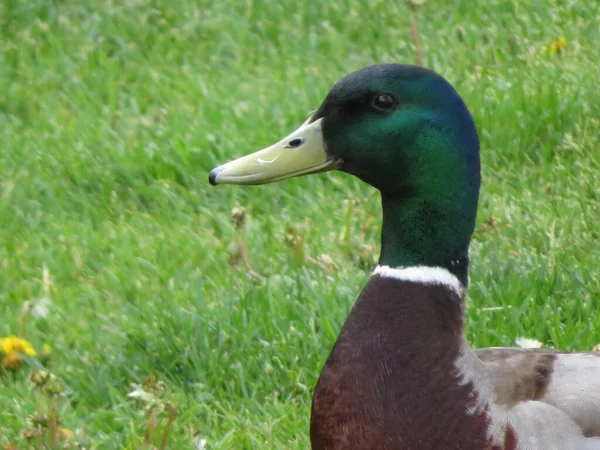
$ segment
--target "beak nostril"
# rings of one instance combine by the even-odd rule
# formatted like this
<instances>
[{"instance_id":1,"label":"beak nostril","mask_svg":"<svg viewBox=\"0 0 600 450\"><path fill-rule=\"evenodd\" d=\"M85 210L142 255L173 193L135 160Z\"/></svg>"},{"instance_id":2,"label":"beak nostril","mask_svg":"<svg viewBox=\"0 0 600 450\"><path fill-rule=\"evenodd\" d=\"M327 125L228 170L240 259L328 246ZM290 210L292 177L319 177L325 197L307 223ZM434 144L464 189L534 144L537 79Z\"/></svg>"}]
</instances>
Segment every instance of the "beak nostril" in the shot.
<instances>
[{"instance_id":1,"label":"beak nostril","mask_svg":"<svg viewBox=\"0 0 600 450\"><path fill-rule=\"evenodd\" d=\"M296 148L301 146L305 141L305 139L303 138L295 138L288 142L288 145L285 147L292 148Z\"/></svg>"}]
</instances>

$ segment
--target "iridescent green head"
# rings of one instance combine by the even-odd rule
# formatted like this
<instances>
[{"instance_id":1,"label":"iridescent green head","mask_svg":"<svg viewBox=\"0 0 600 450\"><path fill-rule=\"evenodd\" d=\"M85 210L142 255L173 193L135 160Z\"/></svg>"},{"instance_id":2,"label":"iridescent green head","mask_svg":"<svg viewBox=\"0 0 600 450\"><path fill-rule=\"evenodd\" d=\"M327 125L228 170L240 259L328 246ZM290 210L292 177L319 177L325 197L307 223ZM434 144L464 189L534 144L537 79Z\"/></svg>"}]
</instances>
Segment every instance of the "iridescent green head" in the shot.
<instances>
[{"instance_id":1,"label":"iridescent green head","mask_svg":"<svg viewBox=\"0 0 600 450\"><path fill-rule=\"evenodd\" d=\"M478 137L471 115L459 95L445 79L430 70L406 65L386 64L371 66L350 74L335 84L315 114L294 133L269 148L219 167L211 172L210 183L260 184L299 175L337 169L353 174L381 191L384 214L380 263L394 267L423 265L446 267L467 284L468 247L475 221L480 181Z\"/></svg>"}]
</instances>

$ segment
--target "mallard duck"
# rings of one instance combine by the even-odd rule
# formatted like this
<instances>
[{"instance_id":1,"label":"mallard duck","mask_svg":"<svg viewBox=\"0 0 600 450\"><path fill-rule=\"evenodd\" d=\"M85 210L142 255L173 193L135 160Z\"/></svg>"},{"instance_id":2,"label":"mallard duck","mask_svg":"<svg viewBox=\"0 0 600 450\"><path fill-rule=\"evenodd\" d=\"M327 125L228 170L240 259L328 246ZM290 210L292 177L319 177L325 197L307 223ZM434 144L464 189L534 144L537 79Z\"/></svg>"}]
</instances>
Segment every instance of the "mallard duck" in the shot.
<instances>
[{"instance_id":1,"label":"mallard duck","mask_svg":"<svg viewBox=\"0 0 600 450\"><path fill-rule=\"evenodd\" d=\"M468 249L475 222L480 183L479 138L470 113L458 93L443 77L427 69L406 65L386 64L371 66L348 75L335 84L317 111L297 130L273 146L215 168L208 177L211 184L261 184L307 174L337 169L356 176L381 192L383 211L381 252L379 262L350 313L314 389L310 431L313 450L452 450L600 450L600 354L563 352L546 349L491 348L472 351L464 335L464 303L468 277Z\"/></svg>"}]
</instances>

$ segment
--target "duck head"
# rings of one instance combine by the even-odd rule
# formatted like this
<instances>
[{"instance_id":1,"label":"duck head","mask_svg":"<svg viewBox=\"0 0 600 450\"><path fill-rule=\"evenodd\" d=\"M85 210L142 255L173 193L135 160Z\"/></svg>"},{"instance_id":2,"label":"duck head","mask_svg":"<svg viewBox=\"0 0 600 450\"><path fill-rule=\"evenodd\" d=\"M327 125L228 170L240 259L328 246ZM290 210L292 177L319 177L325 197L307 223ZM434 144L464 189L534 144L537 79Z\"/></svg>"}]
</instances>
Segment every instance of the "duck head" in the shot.
<instances>
[{"instance_id":1,"label":"duck head","mask_svg":"<svg viewBox=\"0 0 600 450\"><path fill-rule=\"evenodd\" d=\"M380 264L398 267L427 265L448 268L466 285L467 280L468 248L475 221L480 182L479 145L475 125L467 108L458 93L444 78L432 71L419 67L395 64L381 64L367 67L346 76L334 85L315 114L298 129L274 145L216 168L209 175L210 184L263 184L295 176L336 169L352 174L381 191L384 212Z\"/></svg>"}]
</instances>

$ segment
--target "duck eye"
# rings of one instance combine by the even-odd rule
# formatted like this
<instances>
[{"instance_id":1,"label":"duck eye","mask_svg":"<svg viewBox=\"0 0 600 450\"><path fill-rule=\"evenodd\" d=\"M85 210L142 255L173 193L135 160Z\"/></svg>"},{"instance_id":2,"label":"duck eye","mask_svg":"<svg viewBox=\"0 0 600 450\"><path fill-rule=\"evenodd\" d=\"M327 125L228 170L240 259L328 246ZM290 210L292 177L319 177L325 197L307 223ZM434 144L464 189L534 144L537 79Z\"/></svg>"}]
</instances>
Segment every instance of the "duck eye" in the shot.
<instances>
[{"instance_id":1,"label":"duck eye","mask_svg":"<svg viewBox=\"0 0 600 450\"><path fill-rule=\"evenodd\" d=\"M305 142L304 138L303 138L299 137L301 138L296 138L289 141L286 147L291 148L296 148L300 146Z\"/></svg>"},{"instance_id":2,"label":"duck eye","mask_svg":"<svg viewBox=\"0 0 600 450\"><path fill-rule=\"evenodd\" d=\"M380 94L373 99L373 105L376 109L383 110L387 110L391 108L395 105L395 100L393 96L389 94Z\"/></svg>"}]
</instances>

